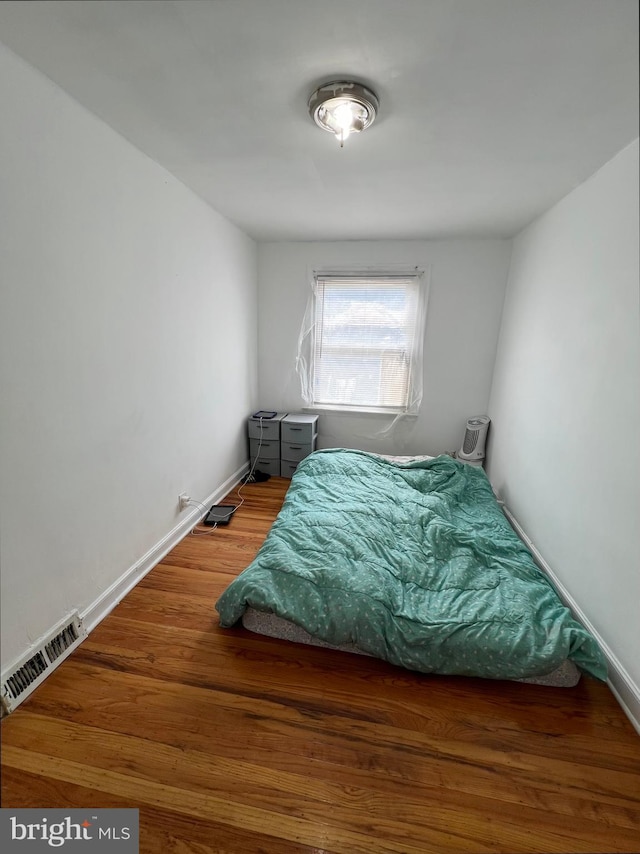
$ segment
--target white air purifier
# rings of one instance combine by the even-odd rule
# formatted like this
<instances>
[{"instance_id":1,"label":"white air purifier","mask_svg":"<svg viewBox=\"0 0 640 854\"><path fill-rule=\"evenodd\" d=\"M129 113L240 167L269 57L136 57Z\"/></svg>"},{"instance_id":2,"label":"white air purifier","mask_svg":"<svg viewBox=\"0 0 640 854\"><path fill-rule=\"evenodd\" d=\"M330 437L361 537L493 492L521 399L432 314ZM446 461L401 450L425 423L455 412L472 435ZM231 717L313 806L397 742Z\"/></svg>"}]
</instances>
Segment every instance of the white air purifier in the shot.
<instances>
[{"instance_id":1,"label":"white air purifier","mask_svg":"<svg viewBox=\"0 0 640 854\"><path fill-rule=\"evenodd\" d=\"M485 446L490 420L488 416L474 416L467 421L462 446L456 456L462 461L478 464L485 457Z\"/></svg>"}]
</instances>

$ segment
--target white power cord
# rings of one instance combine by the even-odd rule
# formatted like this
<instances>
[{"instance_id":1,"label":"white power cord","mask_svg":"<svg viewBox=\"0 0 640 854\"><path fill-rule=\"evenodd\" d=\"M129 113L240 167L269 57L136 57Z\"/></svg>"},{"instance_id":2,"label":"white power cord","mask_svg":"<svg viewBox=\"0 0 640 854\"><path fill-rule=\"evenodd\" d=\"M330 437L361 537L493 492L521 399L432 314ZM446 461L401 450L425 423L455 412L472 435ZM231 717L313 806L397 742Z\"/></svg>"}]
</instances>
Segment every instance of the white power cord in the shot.
<instances>
[{"instance_id":1,"label":"white power cord","mask_svg":"<svg viewBox=\"0 0 640 854\"><path fill-rule=\"evenodd\" d=\"M231 515L235 515L236 511L244 504L245 499L241 494L242 490L252 477L259 457L263 442L263 417L259 417L260 432L258 449L251 467L237 491L236 495L240 500L238 504L234 506ZM202 530L197 528L200 523L196 523L190 534L197 536L207 536L213 533L218 526L218 521L212 526L206 526L208 530ZM203 517L208 512L207 507L202 502L196 501L188 496L184 496L184 500L186 504L194 504L204 509Z\"/></svg>"}]
</instances>

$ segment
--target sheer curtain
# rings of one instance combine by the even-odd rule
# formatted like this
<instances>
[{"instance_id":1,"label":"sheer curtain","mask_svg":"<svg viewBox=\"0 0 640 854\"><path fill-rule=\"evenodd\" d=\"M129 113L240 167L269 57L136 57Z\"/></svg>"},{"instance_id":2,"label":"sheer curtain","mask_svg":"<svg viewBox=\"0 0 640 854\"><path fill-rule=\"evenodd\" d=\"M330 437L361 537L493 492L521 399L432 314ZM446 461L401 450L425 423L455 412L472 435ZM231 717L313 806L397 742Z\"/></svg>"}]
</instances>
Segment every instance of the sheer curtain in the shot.
<instances>
[{"instance_id":1,"label":"sheer curtain","mask_svg":"<svg viewBox=\"0 0 640 854\"><path fill-rule=\"evenodd\" d=\"M422 397L423 344L427 298L424 272L414 271L410 274L349 274L317 273L313 276L311 292L299 338L297 364L303 399L308 407L348 411L365 411L403 415L417 415Z\"/></svg>"}]
</instances>

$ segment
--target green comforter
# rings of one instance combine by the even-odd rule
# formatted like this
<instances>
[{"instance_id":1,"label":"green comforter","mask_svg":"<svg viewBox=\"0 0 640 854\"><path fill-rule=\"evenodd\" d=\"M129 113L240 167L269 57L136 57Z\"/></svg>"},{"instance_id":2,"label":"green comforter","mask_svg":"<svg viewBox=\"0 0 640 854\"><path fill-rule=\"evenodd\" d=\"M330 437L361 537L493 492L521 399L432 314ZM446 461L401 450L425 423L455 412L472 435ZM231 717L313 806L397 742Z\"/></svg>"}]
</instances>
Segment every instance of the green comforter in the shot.
<instances>
[{"instance_id":1,"label":"green comforter","mask_svg":"<svg viewBox=\"0 0 640 854\"><path fill-rule=\"evenodd\" d=\"M258 610L272 612L333 645L352 643L367 653L416 671L498 678L522 678L548 674L568 658L597 678L606 679L606 663L595 640L572 616L507 521L495 499L484 471L443 456L430 460L399 464L359 451L335 449L315 452L300 463L278 516L254 561L225 591L216 604L222 626L235 625L248 605Z\"/></svg>"}]
</instances>

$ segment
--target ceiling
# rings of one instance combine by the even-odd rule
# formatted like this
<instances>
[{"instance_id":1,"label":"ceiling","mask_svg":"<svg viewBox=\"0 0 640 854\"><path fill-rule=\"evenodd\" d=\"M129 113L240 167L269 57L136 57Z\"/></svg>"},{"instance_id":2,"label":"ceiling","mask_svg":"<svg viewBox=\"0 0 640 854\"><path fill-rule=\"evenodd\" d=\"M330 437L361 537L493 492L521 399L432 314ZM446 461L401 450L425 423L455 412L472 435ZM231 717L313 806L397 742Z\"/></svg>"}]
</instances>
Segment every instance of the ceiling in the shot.
<instances>
[{"instance_id":1,"label":"ceiling","mask_svg":"<svg viewBox=\"0 0 640 854\"><path fill-rule=\"evenodd\" d=\"M0 3L0 39L254 238L264 240L402 239L471 236L511 236L575 187L638 136L638 0L177 0L94 0L90 2L4 2ZM368 84L380 97L380 115L368 131L350 138L342 150L331 135L316 128L307 112L307 97L323 81L345 77Z\"/></svg>"}]
</instances>

